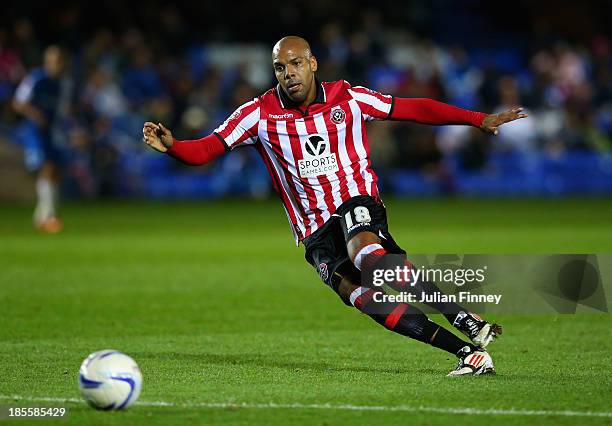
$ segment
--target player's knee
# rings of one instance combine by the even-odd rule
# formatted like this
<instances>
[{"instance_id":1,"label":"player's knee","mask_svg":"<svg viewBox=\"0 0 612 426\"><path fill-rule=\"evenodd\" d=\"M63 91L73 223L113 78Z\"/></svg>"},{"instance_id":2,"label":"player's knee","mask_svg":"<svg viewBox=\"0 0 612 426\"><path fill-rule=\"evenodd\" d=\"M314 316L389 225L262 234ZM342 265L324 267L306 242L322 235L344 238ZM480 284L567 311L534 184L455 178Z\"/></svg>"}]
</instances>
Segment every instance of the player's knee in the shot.
<instances>
[{"instance_id":1,"label":"player's knee","mask_svg":"<svg viewBox=\"0 0 612 426\"><path fill-rule=\"evenodd\" d=\"M42 178L50 180L57 180L59 177L59 172L58 168L56 164L52 162L46 161L42 166L39 171L39 176Z\"/></svg>"},{"instance_id":2,"label":"player's knee","mask_svg":"<svg viewBox=\"0 0 612 426\"><path fill-rule=\"evenodd\" d=\"M371 232L367 231L365 232L361 232L357 234L347 242L347 252L352 262L355 263L357 256L361 250L368 246L372 244L380 244L381 240L377 235Z\"/></svg>"}]
</instances>

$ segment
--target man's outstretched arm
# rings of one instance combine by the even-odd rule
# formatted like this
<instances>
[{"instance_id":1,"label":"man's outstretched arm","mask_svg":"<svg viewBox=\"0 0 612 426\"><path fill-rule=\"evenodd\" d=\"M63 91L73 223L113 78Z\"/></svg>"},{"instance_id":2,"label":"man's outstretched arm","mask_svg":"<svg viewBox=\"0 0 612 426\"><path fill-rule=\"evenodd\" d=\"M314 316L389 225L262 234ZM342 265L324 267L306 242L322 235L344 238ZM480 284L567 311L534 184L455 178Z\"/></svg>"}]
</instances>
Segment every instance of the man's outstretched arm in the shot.
<instances>
[{"instance_id":1,"label":"man's outstretched arm","mask_svg":"<svg viewBox=\"0 0 612 426\"><path fill-rule=\"evenodd\" d=\"M219 138L213 134L197 140L191 140L179 141L173 138L172 133L160 123L156 124L149 122L145 122L143 129L143 139L145 143L154 149L160 152L166 153L186 164L193 165L203 165L213 160L218 157L226 151L225 146Z\"/></svg>"},{"instance_id":2,"label":"man's outstretched arm","mask_svg":"<svg viewBox=\"0 0 612 426\"><path fill-rule=\"evenodd\" d=\"M394 120L411 121L423 124L438 125L469 125L480 128L482 131L493 134L497 134L500 125L528 116L523 112L523 108L519 107L497 114L489 114L467 110L427 98L394 98L393 108L388 118Z\"/></svg>"}]
</instances>

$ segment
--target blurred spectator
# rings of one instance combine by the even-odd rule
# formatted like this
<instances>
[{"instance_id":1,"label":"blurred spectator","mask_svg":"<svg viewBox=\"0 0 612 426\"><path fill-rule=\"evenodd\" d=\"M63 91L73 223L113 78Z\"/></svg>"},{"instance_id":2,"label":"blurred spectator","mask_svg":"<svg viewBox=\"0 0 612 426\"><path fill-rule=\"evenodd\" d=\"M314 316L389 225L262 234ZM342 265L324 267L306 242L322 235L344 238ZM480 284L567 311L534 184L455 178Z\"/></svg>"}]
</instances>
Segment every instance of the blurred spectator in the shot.
<instances>
[{"instance_id":1,"label":"blurred spectator","mask_svg":"<svg viewBox=\"0 0 612 426\"><path fill-rule=\"evenodd\" d=\"M495 149L504 150L528 152L536 149L537 138L538 134L536 129L534 117L531 116L518 121L511 126L505 126L496 139L494 145ZM499 105L494 110L494 112L501 112L522 105L520 97L518 83L514 77L510 76L504 76L498 80ZM531 111L525 110L528 114Z\"/></svg>"},{"instance_id":2,"label":"blurred spectator","mask_svg":"<svg viewBox=\"0 0 612 426\"><path fill-rule=\"evenodd\" d=\"M41 46L34 32L32 24L28 19L23 18L15 21L14 26L14 46L18 53L20 59L26 68L30 69L41 64L42 50Z\"/></svg>"},{"instance_id":3,"label":"blurred spectator","mask_svg":"<svg viewBox=\"0 0 612 426\"><path fill-rule=\"evenodd\" d=\"M149 102L153 102L164 97L165 93L161 83L160 77L153 63L153 54L150 48L142 44L137 44L130 53L130 63L127 68L123 71L122 82L123 91L134 107L138 108L143 106Z\"/></svg>"},{"instance_id":4,"label":"blurred spectator","mask_svg":"<svg viewBox=\"0 0 612 426\"><path fill-rule=\"evenodd\" d=\"M93 71L89 77L83 92L83 103L89 107L95 115L105 118L111 119L126 114L128 110L128 102L119 85L114 81L111 70L102 66L100 66Z\"/></svg>"},{"instance_id":5,"label":"blurred spectator","mask_svg":"<svg viewBox=\"0 0 612 426\"><path fill-rule=\"evenodd\" d=\"M12 94L12 89L20 80L24 74L24 68L16 51L9 47L6 31L0 28L0 101L6 101Z\"/></svg>"}]
</instances>

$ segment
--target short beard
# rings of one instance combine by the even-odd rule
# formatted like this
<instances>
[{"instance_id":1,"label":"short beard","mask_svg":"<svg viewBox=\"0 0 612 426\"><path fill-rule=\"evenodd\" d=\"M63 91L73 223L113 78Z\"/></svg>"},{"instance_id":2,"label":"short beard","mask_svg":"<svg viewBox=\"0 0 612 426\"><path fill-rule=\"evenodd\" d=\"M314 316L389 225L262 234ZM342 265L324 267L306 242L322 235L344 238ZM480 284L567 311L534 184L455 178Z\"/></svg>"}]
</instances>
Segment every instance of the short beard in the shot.
<instances>
[{"instance_id":1,"label":"short beard","mask_svg":"<svg viewBox=\"0 0 612 426\"><path fill-rule=\"evenodd\" d=\"M285 90L285 94L294 102L297 103L301 103L306 99L308 91L304 90L303 92L298 95L298 97L293 97L296 95L292 95L288 93L288 90Z\"/></svg>"}]
</instances>

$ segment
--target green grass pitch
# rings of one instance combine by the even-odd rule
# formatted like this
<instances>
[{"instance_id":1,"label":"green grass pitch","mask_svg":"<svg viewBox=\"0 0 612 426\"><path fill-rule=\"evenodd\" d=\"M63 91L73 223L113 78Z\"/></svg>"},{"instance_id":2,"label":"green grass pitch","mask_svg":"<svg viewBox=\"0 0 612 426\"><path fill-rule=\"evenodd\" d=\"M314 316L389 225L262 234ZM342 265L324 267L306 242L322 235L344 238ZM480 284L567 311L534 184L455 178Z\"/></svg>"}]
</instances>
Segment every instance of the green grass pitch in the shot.
<instances>
[{"instance_id":1,"label":"green grass pitch","mask_svg":"<svg viewBox=\"0 0 612 426\"><path fill-rule=\"evenodd\" d=\"M67 406L70 410L68 424L93 425L252 424L412 424L424 425L471 424L612 424L612 317L603 314L530 316L508 315L496 319L505 326L505 335L490 347L498 372L497 376L451 379L444 376L456 363L445 353L386 331L365 316L343 305L303 260L303 249L295 247L280 203L274 202L227 201L188 204L126 203L69 204L63 209L67 229L60 235L40 235L30 228L30 206L0 205L0 406ZM577 200L483 201L471 200L387 200L391 232L402 246L414 253L523 253L612 252L612 200ZM142 401L125 412L97 412L79 401L76 377L81 360L91 352L106 348L120 349L135 358L144 373ZM15 424L42 424L39 419ZM605 415L584 417L588 411Z\"/></svg>"}]
</instances>

